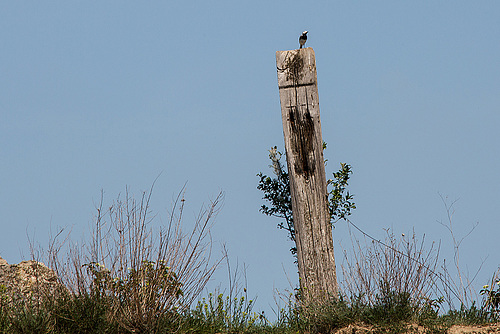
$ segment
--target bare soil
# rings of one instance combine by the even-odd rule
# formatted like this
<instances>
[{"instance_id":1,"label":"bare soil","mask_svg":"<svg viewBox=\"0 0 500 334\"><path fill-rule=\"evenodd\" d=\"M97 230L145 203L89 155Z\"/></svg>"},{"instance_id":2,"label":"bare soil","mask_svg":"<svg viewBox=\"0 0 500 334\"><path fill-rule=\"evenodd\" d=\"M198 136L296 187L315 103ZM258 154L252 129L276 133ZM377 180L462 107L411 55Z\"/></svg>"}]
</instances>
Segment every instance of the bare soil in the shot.
<instances>
[{"instance_id":1,"label":"bare soil","mask_svg":"<svg viewBox=\"0 0 500 334\"><path fill-rule=\"evenodd\" d=\"M451 334L460 334L464 333L471 334L496 333L500 333L500 323L483 326L461 326L455 325L448 329L446 333ZM339 330L333 333L338 334L364 334L381 333L370 327L354 325L350 325L347 327ZM428 333L424 327L416 326L409 326L406 333L413 333L417 334L424 333Z\"/></svg>"}]
</instances>

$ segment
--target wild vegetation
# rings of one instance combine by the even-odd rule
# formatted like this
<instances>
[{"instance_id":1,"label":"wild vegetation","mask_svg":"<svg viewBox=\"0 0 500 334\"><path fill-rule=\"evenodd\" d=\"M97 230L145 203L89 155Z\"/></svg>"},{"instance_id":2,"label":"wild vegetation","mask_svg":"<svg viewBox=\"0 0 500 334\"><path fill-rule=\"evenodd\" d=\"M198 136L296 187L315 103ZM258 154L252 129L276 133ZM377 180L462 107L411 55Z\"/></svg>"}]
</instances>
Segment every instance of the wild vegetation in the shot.
<instances>
[{"instance_id":1,"label":"wild vegetation","mask_svg":"<svg viewBox=\"0 0 500 334\"><path fill-rule=\"evenodd\" d=\"M361 240L352 236L352 247L344 251L344 264L339 268L342 274L340 298L320 305L301 303L299 291L276 293L284 306L277 307L273 318L254 309L254 303L228 264L230 286L225 293L215 291L206 295L206 284L214 272L227 258L227 254L217 257L212 254L210 228L223 200L223 194L218 194L208 207L202 209L189 232L183 231L184 192L180 194L174 202L168 221L158 231L152 223L157 217L150 208L152 189L136 199L127 192L108 206L101 200L96 209L91 238L72 244L61 229L52 240L45 255L33 251L34 257L42 257L57 274L64 287L57 291L49 291L40 286L28 295L10 299L5 287L0 286L0 333L286 333L333 333L348 327L350 333L401 333L412 332L445 333L454 325L484 325L500 321L500 272L496 270L490 282L479 291L483 299L475 300L471 294L472 285L461 273L457 255L453 266L458 275L452 275L450 269L441 265L438 245L428 243L414 234L398 236L389 231L383 241L375 240L365 234ZM259 185L270 205L261 207L262 212L286 220L279 225L293 241L293 220L287 200L286 175L275 148L270 155L276 179L260 174ZM353 197L346 190L351 168L344 163L331 181L329 194L332 223L341 219L357 229L348 217L354 206ZM450 208L447 206L449 221L447 225L452 232Z\"/></svg>"}]
</instances>

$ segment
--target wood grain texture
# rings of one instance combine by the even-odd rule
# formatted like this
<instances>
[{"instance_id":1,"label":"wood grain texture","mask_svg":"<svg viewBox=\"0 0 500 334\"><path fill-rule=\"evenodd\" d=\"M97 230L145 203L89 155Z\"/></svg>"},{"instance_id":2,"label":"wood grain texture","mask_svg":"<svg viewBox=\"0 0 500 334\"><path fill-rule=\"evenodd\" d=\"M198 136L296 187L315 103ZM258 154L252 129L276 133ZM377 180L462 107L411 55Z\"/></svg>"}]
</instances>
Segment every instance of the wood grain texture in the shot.
<instances>
[{"instance_id":1,"label":"wood grain texture","mask_svg":"<svg viewBox=\"0 0 500 334\"><path fill-rule=\"evenodd\" d=\"M313 48L302 49L276 52L278 79L286 154L290 181L294 226L296 233L296 240L300 286L303 299L306 303L338 297L338 289L335 264L332 231L327 200L327 191L324 162L315 58Z\"/></svg>"}]
</instances>

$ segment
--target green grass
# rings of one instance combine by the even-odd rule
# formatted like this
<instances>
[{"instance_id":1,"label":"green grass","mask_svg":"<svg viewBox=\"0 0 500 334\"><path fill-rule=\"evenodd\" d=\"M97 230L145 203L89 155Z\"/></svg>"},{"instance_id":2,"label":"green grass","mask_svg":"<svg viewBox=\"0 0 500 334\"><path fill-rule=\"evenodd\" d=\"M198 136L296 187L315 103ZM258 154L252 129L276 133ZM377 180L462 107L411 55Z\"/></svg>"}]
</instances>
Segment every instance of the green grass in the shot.
<instances>
[{"instance_id":1,"label":"green grass","mask_svg":"<svg viewBox=\"0 0 500 334\"><path fill-rule=\"evenodd\" d=\"M438 315L438 310L431 305L419 306L406 294L398 294L388 289L372 305L363 304L360 298L342 299L320 305L300 306L290 303L287 307L280 310L278 319L271 324L264 315L253 311L253 301L243 296L231 298L222 294L211 294L206 298L200 300L192 309L177 313L170 311L157 314L157 321L146 326L133 328L126 321L120 321L109 315L110 311L116 312L116 308L110 304L110 300L97 293L92 292L80 295L62 294L56 298L19 300L9 304L3 298L0 310L0 333L52 333L56 334L77 333L202 333L210 334L223 333L330 333L350 325L368 326L376 333L403 333L408 331L412 323L425 327L427 333L444 333L451 325L482 325L500 320L494 315L473 304L470 308L463 307L459 310L453 310L443 315Z\"/></svg>"}]
</instances>

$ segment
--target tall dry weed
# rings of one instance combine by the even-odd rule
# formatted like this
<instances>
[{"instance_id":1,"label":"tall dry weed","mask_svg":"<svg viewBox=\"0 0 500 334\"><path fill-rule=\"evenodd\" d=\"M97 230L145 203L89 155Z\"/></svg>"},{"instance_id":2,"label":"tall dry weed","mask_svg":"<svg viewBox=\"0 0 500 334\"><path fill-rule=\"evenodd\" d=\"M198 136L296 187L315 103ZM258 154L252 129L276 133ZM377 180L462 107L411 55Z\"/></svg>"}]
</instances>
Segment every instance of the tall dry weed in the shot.
<instances>
[{"instance_id":1,"label":"tall dry weed","mask_svg":"<svg viewBox=\"0 0 500 334\"><path fill-rule=\"evenodd\" d=\"M60 279L70 290L74 296L87 296L97 300L106 307L107 322L129 331L154 332L167 322L174 322L182 312L188 310L200 294L222 259L212 260L212 242L210 238L210 228L213 220L221 206L224 195L220 192L208 207L201 209L191 230L186 233L182 227L185 200L183 191L176 197L167 223L163 226L154 226L153 221L158 218L152 212L150 205L152 190L143 193L137 200L127 190L123 199L119 197L109 206L105 207L103 195L96 209L96 215L93 222L91 240L78 244L72 244L68 254L61 254L62 243L52 242L49 254L50 266L56 270Z\"/></svg>"}]
</instances>

